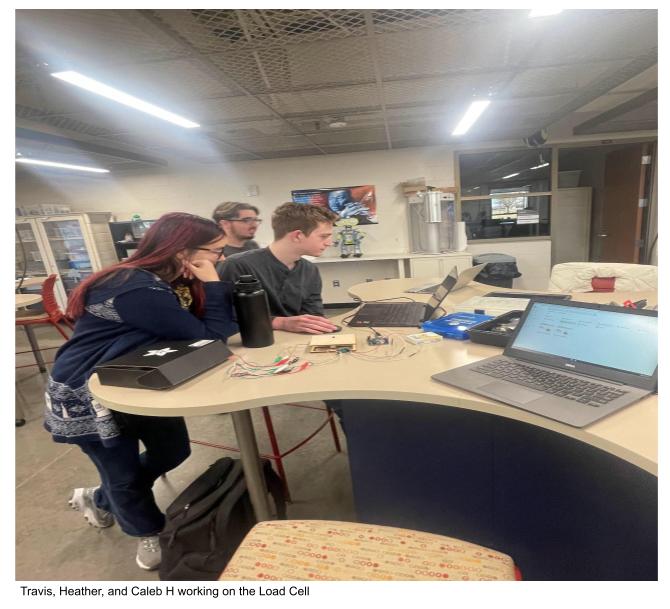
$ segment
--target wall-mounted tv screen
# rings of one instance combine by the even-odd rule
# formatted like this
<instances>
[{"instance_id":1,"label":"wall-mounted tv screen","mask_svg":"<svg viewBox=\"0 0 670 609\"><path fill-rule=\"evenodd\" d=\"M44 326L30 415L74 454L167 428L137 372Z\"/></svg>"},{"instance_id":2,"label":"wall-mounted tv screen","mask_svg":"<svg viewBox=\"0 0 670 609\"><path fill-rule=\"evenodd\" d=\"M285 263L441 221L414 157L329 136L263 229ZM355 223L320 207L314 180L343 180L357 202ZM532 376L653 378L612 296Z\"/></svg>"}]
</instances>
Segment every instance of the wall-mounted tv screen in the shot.
<instances>
[{"instance_id":1,"label":"wall-mounted tv screen","mask_svg":"<svg viewBox=\"0 0 670 609\"><path fill-rule=\"evenodd\" d=\"M328 208L342 218L356 218L359 224L374 224L378 223L376 208L375 186L369 185L361 185L359 186L351 186L330 188L291 190L292 199L295 203L315 205Z\"/></svg>"}]
</instances>

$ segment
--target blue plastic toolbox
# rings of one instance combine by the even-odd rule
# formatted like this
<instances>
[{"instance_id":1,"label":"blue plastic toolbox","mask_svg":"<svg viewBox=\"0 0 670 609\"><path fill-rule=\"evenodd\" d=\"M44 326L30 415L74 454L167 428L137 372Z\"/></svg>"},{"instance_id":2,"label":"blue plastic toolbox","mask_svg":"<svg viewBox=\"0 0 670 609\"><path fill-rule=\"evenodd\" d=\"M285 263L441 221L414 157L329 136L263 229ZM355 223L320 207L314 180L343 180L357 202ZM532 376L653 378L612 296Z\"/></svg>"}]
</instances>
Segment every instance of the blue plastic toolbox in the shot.
<instances>
[{"instance_id":1,"label":"blue plastic toolbox","mask_svg":"<svg viewBox=\"0 0 670 609\"><path fill-rule=\"evenodd\" d=\"M489 315L462 312L450 314L430 321L423 322L421 327L425 331L432 331L444 337L459 340L465 340L469 338L468 329L472 326L493 318Z\"/></svg>"}]
</instances>

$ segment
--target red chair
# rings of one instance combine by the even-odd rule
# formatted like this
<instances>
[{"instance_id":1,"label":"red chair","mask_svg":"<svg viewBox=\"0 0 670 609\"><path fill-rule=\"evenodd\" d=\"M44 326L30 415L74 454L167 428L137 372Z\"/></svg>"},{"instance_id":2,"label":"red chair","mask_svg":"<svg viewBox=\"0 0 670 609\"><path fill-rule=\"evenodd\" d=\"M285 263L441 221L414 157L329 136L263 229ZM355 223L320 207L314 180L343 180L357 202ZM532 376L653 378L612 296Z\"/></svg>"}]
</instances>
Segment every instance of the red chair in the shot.
<instances>
[{"instance_id":1,"label":"red chair","mask_svg":"<svg viewBox=\"0 0 670 609\"><path fill-rule=\"evenodd\" d=\"M326 406L322 408L305 404L291 403L283 405L288 406L305 408L323 411L326 413L325 421L320 425L304 439L297 444L283 452L280 449L269 409L268 407L262 407L262 411L272 450L272 454L263 454L262 457L274 461L279 476L282 481L284 491L284 495L287 501L291 501L287 478L282 460L287 456L306 444L313 438L327 425L329 424L335 446L337 452L341 452L341 447L337 430L334 419L334 413ZM239 448L198 440L190 439L191 444L194 444L211 447L234 452L239 452Z\"/></svg>"},{"instance_id":2,"label":"red chair","mask_svg":"<svg viewBox=\"0 0 670 609\"><path fill-rule=\"evenodd\" d=\"M74 327L61 310L56 300L54 292L54 286L55 282L58 278L57 274L52 274L46 279L42 285L41 294L45 314L33 315L17 316L15 320L15 324L24 328L31 346L31 350L35 356L36 364L30 364L26 366L16 366L20 368L35 365L39 367L42 372L46 371L45 364L39 352L42 350L38 345L32 329L36 325L52 325L67 340L70 338L59 324L63 323L74 331ZM27 351L17 352L17 354L29 352Z\"/></svg>"}]
</instances>

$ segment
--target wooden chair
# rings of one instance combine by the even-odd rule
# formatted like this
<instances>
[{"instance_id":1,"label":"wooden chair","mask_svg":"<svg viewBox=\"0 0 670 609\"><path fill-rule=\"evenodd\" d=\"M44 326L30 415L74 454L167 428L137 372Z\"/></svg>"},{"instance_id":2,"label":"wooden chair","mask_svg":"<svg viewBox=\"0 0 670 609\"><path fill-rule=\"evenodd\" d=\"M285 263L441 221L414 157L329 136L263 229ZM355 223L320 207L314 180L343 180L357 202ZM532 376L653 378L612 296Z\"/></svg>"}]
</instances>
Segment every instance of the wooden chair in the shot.
<instances>
[{"instance_id":1,"label":"wooden chair","mask_svg":"<svg viewBox=\"0 0 670 609\"><path fill-rule=\"evenodd\" d=\"M18 315L15 319L16 326L24 328L31 346L31 350L35 357L36 363L23 366L16 366L19 368L36 365L44 372L46 368L39 352L45 349L40 349L31 328L37 325L48 325L53 326L67 341L69 337L59 324L63 323L72 330L74 330L73 324L69 321L61 310L57 302L54 291L55 282L59 276L52 274L43 282L41 291L42 301L45 313L37 315ZM16 354L26 353L29 351L21 351Z\"/></svg>"},{"instance_id":2,"label":"wooden chair","mask_svg":"<svg viewBox=\"0 0 670 609\"><path fill-rule=\"evenodd\" d=\"M312 520L280 520L261 522L254 526L242 542L219 578L220 581L255 580L311 581L318 580L397 581L420 580L424 581L501 580L521 580L521 573L510 556L488 548L445 536L399 528L358 523Z\"/></svg>"}]
</instances>

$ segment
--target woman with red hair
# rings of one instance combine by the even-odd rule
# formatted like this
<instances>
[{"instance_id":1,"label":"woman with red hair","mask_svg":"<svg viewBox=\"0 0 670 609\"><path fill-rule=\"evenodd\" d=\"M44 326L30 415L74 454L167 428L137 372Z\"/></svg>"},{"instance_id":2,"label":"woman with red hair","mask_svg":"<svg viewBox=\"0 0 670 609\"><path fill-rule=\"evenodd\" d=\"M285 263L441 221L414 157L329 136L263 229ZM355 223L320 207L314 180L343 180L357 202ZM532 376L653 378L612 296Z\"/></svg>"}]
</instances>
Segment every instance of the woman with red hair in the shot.
<instances>
[{"instance_id":1,"label":"woman with red hair","mask_svg":"<svg viewBox=\"0 0 670 609\"><path fill-rule=\"evenodd\" d=\"M141 568L153 570L161 563L157 534L164 528L165 517L156 504L152 490L153 483L161 475L182 463L190 454L188 434L183 417L149 417L110 411L94 400L86 384L96 366L142 346L162 340L225 339L238 331L232 316L232 285L219 281L215 265L222 257L225 239L219 227L212 221L188 213L170 213L163 216L150 227L134 254L126 260L92 275L71 294L66 313L77 322L73 335L58 351L46 389L45 426L55 441L77 444L96 466L102 483L97 487L75 489L69 505L80 512L91 525L102 528L111 526L116 519L125 533L139 538L136 562ZM140 453L139 440L146 449Z\"/></svg>"}]
</instances>

